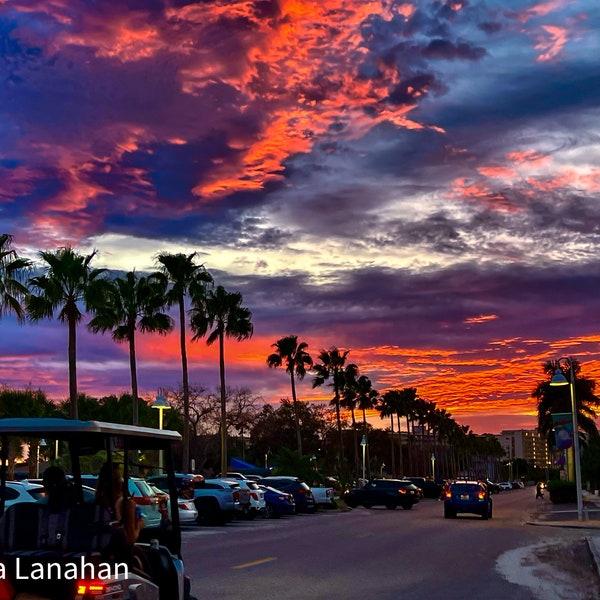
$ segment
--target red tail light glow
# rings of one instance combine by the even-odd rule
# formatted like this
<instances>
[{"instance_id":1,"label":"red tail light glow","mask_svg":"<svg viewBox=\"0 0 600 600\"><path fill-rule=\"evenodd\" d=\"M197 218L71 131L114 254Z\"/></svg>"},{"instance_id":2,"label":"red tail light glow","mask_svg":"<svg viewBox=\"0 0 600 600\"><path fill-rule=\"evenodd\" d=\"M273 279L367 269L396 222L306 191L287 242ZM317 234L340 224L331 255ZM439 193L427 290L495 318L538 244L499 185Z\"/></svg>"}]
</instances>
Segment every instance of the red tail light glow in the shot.
<instances>
[{"instance_id":1,"label":"red tail light glow","mask_svg":"<svg viewBox=\"0 0 600 600\"><path fill-rule=\"evenodd\" d=\"M401 494L405 494L407 493L406 489L403 488L399 488L398 491Z\"/></svg>"},{"instance_id":2,"label":"red tail light glow","mask_svg":"<svg viewBox=\"0 0 600 600\"><path fill-rule=\"evenodd\" d=\"M158 503L158 499L154 496L134 496L131 498L133 498L137 505L154 505Z\"/></svg>"},{"instance_id":3,"label":"red tail light glow","mask_svg":"<svg viewBox=\"0 0 600 600\"><path fill-rule=\"evenodd\" d=\"M451 498L452 496L451 492L450 491L446 491L445 495L447 499L448 498Z\"/></svg>"},{"instance_id":4,"label":"red tail light glow","mask_svg":"<svg viewBox=\"0 0 600 600\"><path fill-rule=\"evenodd\" d=\"M78 581L77 586L77 594L82 596L89 595L87 596L101 595L105 593L106 585L102 583L98 582L82 581Z\"/></svg>"},{"instance_id":5,"label":"red tail light glow","mask_svg":"<svg viewBox=\"0 0 600 600\"><path fill-rule=\"evenodd\" d=\"M258 494L255 492L251 492L250 494L252 498L256 501L260 500L259 499Z\"/></svg>"},{"instance_id":6,"label":"red tail light glow","mask_svg":"<svg viewBox=\"0 0 600 600\"><path fill-rule=\"evenodd\" d=\"M481 491L478 494L478 498L481 500L485 499L485 493Z\"/></svg>"}]
</instances>

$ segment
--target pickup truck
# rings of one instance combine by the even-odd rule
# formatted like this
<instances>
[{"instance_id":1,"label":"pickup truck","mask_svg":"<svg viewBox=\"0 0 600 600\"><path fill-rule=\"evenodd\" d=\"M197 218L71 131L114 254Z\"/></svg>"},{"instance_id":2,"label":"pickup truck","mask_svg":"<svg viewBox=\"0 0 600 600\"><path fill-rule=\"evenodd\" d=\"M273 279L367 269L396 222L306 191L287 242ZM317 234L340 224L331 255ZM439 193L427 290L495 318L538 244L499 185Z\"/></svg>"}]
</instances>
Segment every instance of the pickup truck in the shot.
<instances>
[{"instance_id":1,"label":"pickup truck","mask_svg":"<svg viewBox=\"0 0 600 600\"><path fill-rule=\"evenodd\" d=\"M315 503L318 506L329 508L336 508L337 506L335 499L335 493L333 487L311 487L311 491L313 495Z\"/></svg>"}]
</instances>

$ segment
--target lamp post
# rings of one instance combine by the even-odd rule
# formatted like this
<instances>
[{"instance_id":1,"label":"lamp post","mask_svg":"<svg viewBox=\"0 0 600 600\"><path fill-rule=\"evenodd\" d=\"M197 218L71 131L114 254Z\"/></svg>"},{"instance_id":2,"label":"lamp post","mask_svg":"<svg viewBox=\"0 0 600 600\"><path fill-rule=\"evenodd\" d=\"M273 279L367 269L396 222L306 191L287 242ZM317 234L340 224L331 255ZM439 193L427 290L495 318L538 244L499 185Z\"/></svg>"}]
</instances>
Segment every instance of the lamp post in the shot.
<instances>
[{"instance_id":1,"label":"lamp post","mask_svg":"<svg viewBox=\"0 0 600 600\"><path fill-rule=\"evenodd\" d=\"M576 399L575 388L575 377L572 358L562 357L557 360L557 368L553 377L550 383L551 386L559 386L570 385L571 406L573 431L573 460L574 464L578 520L583 520L582 476L581 475L580 454ZM560 367L560 360L568 360L570 375L570 381L567 381Z\"/></svg>"},{"instance_id":2,"label":"lamp post","mask_svg":"<svg viewBox=\"0 0 600 600\"><path fill-rule=\"evenodd\" d=\"M163 414L164 410L172 409L165 395L157 395L155 400L150 407L159 410L159 429L162 430L163 428ZM162 474L163 468L163 451L159 449L159 469ZM187 464L185 468L187 471Z\"/></svg>"},{"instance_id":3,"label":"lamp post","mask_svg":"<svg viewBox=\"0 0 600 600\"><path fill-rule=\"evenodd\" d=\"M40 479L39 478L40 472L40 449L41 447L45 448L47 445L45 439L40 439L39 443L37 444L36 465L36 478Z\"/></svg>"},{"instance_id":4,"label":"lamp post","mask_svg":"<svg viewBox=\"0 0 600 600\"><path fill-rule=\"evenodd\" d=\"M362 448L362 476L363 482L366 478L365 469L365 455L367 442L366 440L366 436L363 435L360 444Z\"/></svg>"},{"instance_id":5,"label":"lamp post","mask_svg":"<svg viewBox=\"0 0 600 600\"><path fill-rule=\"evenodd\" d=\"M435 464L436 458L434 453L432 453L431 456L431 462L432 474L432 478L435 479Z\"/></svg>"}]
</instances>

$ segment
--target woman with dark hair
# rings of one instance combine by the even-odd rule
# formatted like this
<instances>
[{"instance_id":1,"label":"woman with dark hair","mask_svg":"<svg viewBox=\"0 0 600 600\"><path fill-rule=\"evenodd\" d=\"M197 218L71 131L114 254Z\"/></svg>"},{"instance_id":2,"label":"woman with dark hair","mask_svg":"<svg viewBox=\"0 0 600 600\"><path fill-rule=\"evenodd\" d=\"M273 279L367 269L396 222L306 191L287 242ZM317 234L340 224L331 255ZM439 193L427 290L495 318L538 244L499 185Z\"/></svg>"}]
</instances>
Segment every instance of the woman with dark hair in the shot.
<instances>
[{"instance_id":1,"label":"woman with dark hair","mask_svg":"<svg viewBox=\"0 0 600 600\"><path fill-rule=\"evenodd\" d=\"M111 515L117 526L122 528L126 541L132 545L137 541L140 532L144 525L144 521L134 500L130 497L124 498L124 492L123 479L120 467L116 464L104 463L100 469L96 492L96 503L109 510Z\"/></svg>"}]
</instances>

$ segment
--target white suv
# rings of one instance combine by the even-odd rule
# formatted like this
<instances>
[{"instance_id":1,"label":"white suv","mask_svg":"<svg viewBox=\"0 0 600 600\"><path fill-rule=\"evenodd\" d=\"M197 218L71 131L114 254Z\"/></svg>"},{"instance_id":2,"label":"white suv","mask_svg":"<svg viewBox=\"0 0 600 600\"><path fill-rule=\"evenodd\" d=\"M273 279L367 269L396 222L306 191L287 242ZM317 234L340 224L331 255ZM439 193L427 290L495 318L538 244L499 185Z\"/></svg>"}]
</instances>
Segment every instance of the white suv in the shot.
<instances>
[{"instance_id":1,"label":"white suv","mask_svg":"<svg viewBox=\"0 0 600 600\"><path fill-rule=\"evenodd\" d=\"M248 504L240 504L240 508L245 518L253 519L257 516L261 516L265 514L266 503L264 497L264 491L260 488L256 482L244 479L234 479L226 478L234 490L233 486L240 489L239 498L248 498Z\"/></svg>"}]
</instances>

